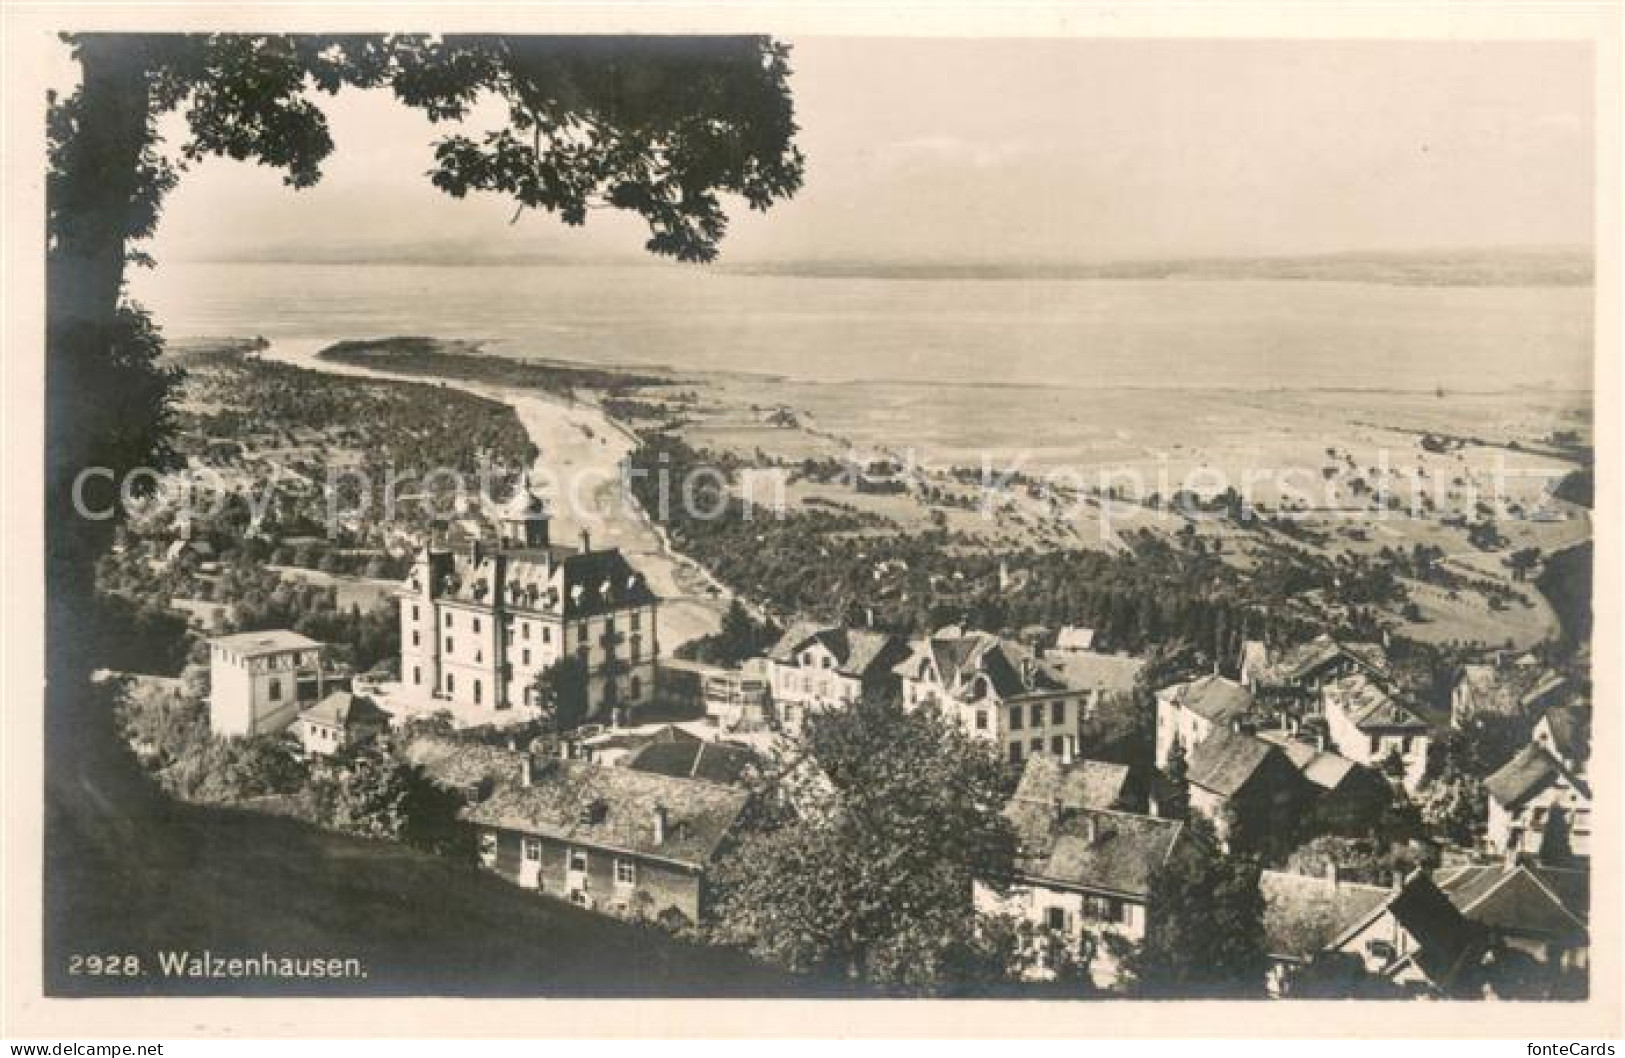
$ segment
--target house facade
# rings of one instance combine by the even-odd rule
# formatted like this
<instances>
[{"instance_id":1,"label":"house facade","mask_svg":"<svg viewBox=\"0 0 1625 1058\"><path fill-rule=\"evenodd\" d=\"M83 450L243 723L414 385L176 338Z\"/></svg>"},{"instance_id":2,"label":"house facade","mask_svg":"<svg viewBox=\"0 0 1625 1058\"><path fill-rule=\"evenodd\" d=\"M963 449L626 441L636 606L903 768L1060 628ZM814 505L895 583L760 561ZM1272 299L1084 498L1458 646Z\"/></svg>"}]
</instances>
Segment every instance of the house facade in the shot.
<instances>
[{"instance_id":1,"label":"house facade","mask_svg":"<svg viewBox=\"0 0 1625 1058\"><path fill-rule=\"evenodd\" d=\"M1252 695L1242 684L1215 674L1168 686L1156 692L1155 762L1159 769L1165 769L1174 744L1181 743L1187 755L1216 731L1228 728L1255 715L1257 707Z\"/></svg>"},{"instance_id":2,"label":"house facade","mask_svg":"<svg viewBox=\"0 0 1625 1058\"><path fill-rule=\"evenodd\" d=\"M389 729L389 716L368 699L345 691L336 691L299 715L296 727L296 733L307 756L329 756L371 740Z\"/></svg>"},{"instance_id":3,"label":"house facade","mask_svg":"<svg viewBox=\"0 0 1625 1058\"><path fill-rule=\"evenodd\" d=\"M321 643L287 629L222 636L210 640L210 731L221 738L275 734L288 728L303 709L321 698L325 687Z\"/></svg>"},{"instance_id":4,"label":"house facade","mask_svg":"<svg viewBox=\"0 0 1625 1058\"><path fill-rule=\"evenodd\" d=\"M1489 802L1486 841L1491 850L1506 857L1526 856L1552 862L1588 858L1591 827L1591 796L1589 784L1539 744L1529 744L1484 782Z\"/></svg>"},{"instance_id":5,"label":"house facade","mask_svg":"<svg viewBox=\"0 0 1625 1058\"><path fill-rule=\"evenodd\" d=\"M1358 673L1331 682L1322 687L1322 706L1330 740L1339 753L1357 763L1381 769L1396 755L1403 766L1401 780L1406 789L1414 793L1423 784L1426 774L1432 727L1366 675Z\"/></svg>"},{"instance_id":6,"label":"house facade","mask_svg":"<svg viewBox=\"0 0 1625 1058\"><path fill-rule=\"evenodd\" d=\"M585 675L586 712L590 718L608 718L617 710L633 711L653 700L658 653L658 600L646 582L617 549L594 549L585 532L577 549L550 543L545 505L527 487L520 490L503 513L498 547L488 547L476 538L459 551L432 545L420 553L399 594L401 626L401 685L404 698L420 707L448 709L461 724L503 722L535 707L534 682L542 672L565 657L578 660Z\"/></svg>"},{"instance_id":7,"label":"house facade","mask_svg":"<svg viewBox=\"0 0 1625 1058\"><path fill-rule=\"evenodd\" d=\"M1062 955L1082 968L1098 987L1109 988L1121 981L1121 954L1143 943L1156 909L1151 902L1151 882L1156 872L1183 849L1184 823L1100 807L1121 797L1122 778L1090 761L1057 768L1050 759L1029 759L1020 785L1005 810L1018 840L1016 881L1002 894L979 882L974 885L973 904L983 913L1011 915L1041 930L1035 978L1054 976Z\"/></svg>"},{"instance_id":8,"label":"house facade","mask_svg":"<svg viewBox=\"0 0 1625 1058\"><path fill-rule=\"evenodd\" d=\"M1238 846L1253 849L1290 847L1305 811L1313 802L1309 786L1282 748L1248 733L1225 728L1215 730L1189 753L1187 777L1189 809L1207 818L1226 847Z\"/></svg>"},{"instance_id":9,"label":"house facade","mask_svg":"<svg viewBox=\"0 0 1625 1058\"><path fill-rule=\"evenodd\" d=\"M897 685L891 669L908 650L900 638L872 631L801 622L793 624L768 653L764 663L767 692L780 730L795 736L810 713L857 702L867 694L889 694Z\"/></svg>"},{"instance_id":10,"label":"house facade","mask_svg":"<svg viewBox=\"0 0 1625 1058\"><path fill-rule=\"evenodd\" d=\"M1537 968L1533 975L1519 970L1516 980L1503 982L1512 998L1583 998L1589 961L1589 870L1516 864L1493 864L1456 867L1438 871L1434 881L1464 916L1486 929L1493 953L1515 952Z\"/></svg>"},{"instance_id":11,"label":"house facade","mask_svg":"<svg viewBox=\"0 0 1625 1058\"><path fill-rule=\"evenodd\" d=\"M1013 765L1041 755L1070 759L1079 753L1083 722L1092 715L1092 693L1069 684L1057 671L1024 646L987 633L955 631L912 642L907 655L896 667L904 709L936 707L972 736L995 744Z\"/></svg>"}]
</instances>

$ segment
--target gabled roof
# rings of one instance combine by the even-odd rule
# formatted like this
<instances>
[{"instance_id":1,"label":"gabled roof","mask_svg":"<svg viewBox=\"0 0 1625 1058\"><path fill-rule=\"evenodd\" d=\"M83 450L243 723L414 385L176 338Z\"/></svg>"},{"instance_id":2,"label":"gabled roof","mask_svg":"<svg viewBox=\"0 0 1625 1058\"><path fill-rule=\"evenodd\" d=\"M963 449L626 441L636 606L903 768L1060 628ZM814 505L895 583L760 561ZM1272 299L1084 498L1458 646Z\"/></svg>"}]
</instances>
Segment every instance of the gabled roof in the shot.
<instances>
[{"instance_id":1,"label":"gabled roof","mask_svg":"<svg viewBox=\"0 0 1625 1058\"><path fill-rule=\"evenodd\" d=\"M251 657L297 650L318 649L323 644L290 630L279 629L255 632L247 632L211 638L209 642L213 646L220 647L240 656Z\"/></svg>"},{"instance_id":2,"label":"gabled roof","mask_svg":"<svg viewBox=\"0 0 1625 1058\"><path fill-rule=\"evenodd\" d=\"M523 753L485 744L434 736L422 736L414 739L404 747L403 755L407 762L420 768L428 779L440 786L460 789L479 783L509 783L518 781Z\"/></svg>"},{"instance_id":3,"label":"gabled roof","mask_svg":"<svg viewBox=\"0 0 1625 1058\"><path fill-rule=\"evenodd\" d=\"M893 664L893 671L906 678L917 678L922 662L929 660L943 686L952 689L964 700L973 701L979 697L967 689L976 680L983 679L992 695L1005 699L1031 694L1066 690L1068 685L1046 662L1041 662L1028 647L984 632L970 632L956 635L938 634L929 639L909 644L909 654Z\"/></svg>"},{"instance_id":4,"label":"gabled roof","mask_svg":"<svg viewBox=\"0 0 1625 1058\"><path fill-rule=\"evenodd\" d=\"M1272 655L1265 644L1253 640L1243 645L1242 660L1258 668L1256 675L1260 683L1267 686L1289 686L1307 681L1319 670L1340 659L1350 660L1369 675L1386 679L1389 669L1386 652L1379 643L1343 642L1324 632L1311 640L1288 648Z\"/></svg>"},{"instance_id":5,"label":"gabled roof","mask_svg":"<svg viewBox=\"0 0 1625 1058\"><path fill-rule=\"evenodd\" d=\"M355 725L388 726L389 715L364 696L357 696L347 691L336 691L299 715L300 719L347 729Z\"/></svg>"},{"instance_id":6,"label":"gabled roof","mask_svg":"<svg viewBox=\"0 0 1625 1058\"><path fill-rule=\"evenodd\" d=\"M1152 876L1173 852L1184 828L1181 822L1130 813L1079 808L1056 809L1054 805L1013 799L1004 810L1016 833L1018 842L1017 868L1022 875L1033 882L1128 896L1143 901L1149 896Z\"/></svg>"},{"instance_id":7,"label":"gabled roof","mask_svg":"<svg viewBox=\"0 0 1625 1058\"><path fill-rule=\"evenodd\" d=\"M650 605L658 601L643 575L634 569L617 548L582 551L556 544L545 548L506 548L483 551L476 557L463 550L450 554L439 583L432 586L434 598L490 608L500 592L504 603L512 609L556 614L568 619L593 616L625 608ZM414 593L421 591L425 571L420 566L407 575L406 589Z\"/></svg>"},{"instance_id":8,"label":"gabled roof","mask_svg":"<svg viewBox=\"0 0 1625 1058\"><path fill-rule=\"evenodd\" d=\"M1461 867L1439 872L1435 882L1466 917L1504 933L1515 933L1574 942L1584 941L1588 934L1589 900L1588 871L1495 864Z\"/></svg>"},{"instance_id":9,"label":"gabled roof","mask_svg":"<svg viewBox=\"0 0 1625 1058\"><path fill-rule=\"evenodd\" d=\"M1067 765L1048 755L1036 755L1028 758L1013 799L1051 807L1058 804L1065 808L1115 809L1125 797L1130 771L1127 765L1091 760L1079 760Z\"/></svg>"},{"instance_id":10,"label":"gabled roof","mask_svg":"<svg viewBox=\"0 0 1625 1058\"><path fill-rule=\"evenodd\" d=\"M1430 730L1430 726L1362 673L1357 673L1337 680L1323 688L1322 692L1327 708L1336 708L1343 712L1354 726L1361 731L1386 732L1400 731L1425 733Z\"/></svg>"},{"instance_id":11,"label":"gabled roof","mask_svg":"<svg viewBox=\"0 0 1625 1058\"><path fill-rule=\"evenodd\" d=\"M1126 694L1133 691L1136 681L1146 662L1143 658L1078 651L1071 653L1052 652L1043 658L1043 665L1051 670L1069 689L1098 692L1104 694Z\"/></svg>"},{"instance_id":12,"label":"gabled roof","mask_svg":"<svg viewBox=\"0 0 1625 1058\"><path fill-rule=\"evenodd\" d=\"M1558 705L1547 710L1543 718L1551 737L1552 748L1558 756L1567 761L1584 761L1590 756L1591 710L1588 705Z\"/></svg>"},{"instance_id":13,"label":"gabled roof","mask_svg":"<svg viewBox=\"0 0 1625 1058\"><path fill-rule=\"evenodd\" d=\"M892 635L867 629L850 629L836 625L823 625L806 621L799 621L792 624L769 651L767 656L774 661L785 664L793 664L800 653L814 643L821 645L835 658L837 670L845 675L863 679L892 668L906 656L908 648L904 642Z\"/></svg>"},{"instance_id":14,"label":"gabled roof","mask_svg":"<svg viewBox=\"0 0 1625 1058\"><path fill-rule=\"evenodd\" d=\"M1280 758L1284 766L1291 767L1280 748L1253 736L1220 727L1188 754L1188 781L1227 798L1232 797L1264 769L1272 757Z\"/></svg>"},{"instance_id":15,"label":"gabled roof","mask_svg":"<svg viewBox=\"0 0 1625 1058\"><path fill-rule=\"evenodd\" d=\"M1253 711L1255 704L1252 694L1239 683L1216 674L1201 677L1166 689L1163 693L1177 705L1194 712L1215 724L1224 725Z\"/></svg>"},{"instance_id":16,"label":"gabled roof","mask_svg":"<svg viewBox=\"0 0 1625 1058\"><path fill-rule=\"evenodd\" d=\"M487 799L469 805L460 813L468 822L580 845L655 857L700 868L711 860L745 808L749 795L743 790L721 784L575 760L540 761L531 785L499 785ZM665 837L656 840L656 808L665 809Z\"/></svg>"},{"instance_id":17,"label":"gabled roof","mask_svg":"<svg viewBox=\"0 0 1625 1058\"><path fill-rule=\"evenodd\" d=\"M1530 743L1484 782L1487 793L1506 808L1515 810L1560 778L1566 779L1586 797L1590 796L1588 788L1577 778L1571 775L1555 757L1542 746Z\"/></svg>"},{"instance_id":18,"label":"gabled roof","mask_svg":"<svg viewBox=\"0 0 1625 1058\"><path fill-rule=\"evenodd\" d=\"M1277 731L1259 732L1257 737L1276 745L1304 778L1324 790L1336 790L1361 766L1355 762L1334 752L1322 750Z\"/></svg>"},{"instance_id":19,"label":"gabled roof","mask_svg":"<svg viewBox=\"0 0 1625 1058\"><path fill-rule=\"evenodd\" d=\"M1344 882L1313 876L1264 869L1260 876L1259 887L1265 903L1264 924L1267 951L1272 956L1305 960L1328 948L1351 927L1367 918L1394 894L1388 887Z\"/></svg>"},{"instance_id":20,"label":"gabled roof","mask_svg":"<svg viewBox=\"0 0 1625 1058\"><path fill-rule=\"evenodd\" d=\"M1402 889L1388 901L1386 909L1417 943L1418 949L1409 956L1436 984L1447 984L1454 979L1478 939L1476 930L1423 871L1417 870L1407 880Z\"/></svg>"}]
</instances>

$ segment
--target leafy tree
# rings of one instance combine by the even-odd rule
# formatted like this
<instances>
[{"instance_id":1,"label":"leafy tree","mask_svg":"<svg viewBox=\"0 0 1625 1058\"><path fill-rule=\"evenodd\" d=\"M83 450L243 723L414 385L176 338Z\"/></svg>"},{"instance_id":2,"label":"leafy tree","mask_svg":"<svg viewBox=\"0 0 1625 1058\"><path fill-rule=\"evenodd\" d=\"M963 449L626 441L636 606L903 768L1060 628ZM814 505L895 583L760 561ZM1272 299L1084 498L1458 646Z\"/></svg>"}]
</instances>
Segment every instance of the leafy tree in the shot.
<instances>
[{"instance_id":1,"label":"leafy tree","mask_svg":"<svg viewBox=\"0 0 1625 1058\"><path fill-rule=\"evenodd\" d=\"M558 660L538 673L533 683L533 701L542 714L541 720L548 734L557 736L577 727L586 720L588 703L588 673L586 667L577 656L561 656Z\"/></svg>"},{"instance_id":2,"label":"leafy tree","mask_svg":"<svg viewBox=\"0 0 1625 1058\"><path fill-rule=\"evenodd\" d=\"M1198 817L1187 824L1189 831L1179 850L1152 875L1147 932L1144 942L1127 956L1125 967L1138 992L1154 996L1231 997L1261 995L1267 963L1263 926L1264 901L1258 885L1259 869L1251 862L1221 854L1210 824Z\"/></svg>"},{"instance_id":3,"label":"leafy tree","mask_svg":"<svg viewBox=\"0 0 1625 1058\"><path fill-rule=\"evenodd\" d=\"M332 782L331 823L340 829L366 836L393 840L402 837L410 821L410 803L413 794L411 768L393 756L371 752L358 752L343 764Z\"/></svg>"},{"instance_id":4,"label":"leafy tree","mask_svg":"<svg viewBox=\"0 0 1625 1058\"><path fill-rule=\"evenodd\" d=\"M747 835L717 866L716 914L710 937L798 971L818 972L924 992L970 986L1004 974L1008 958L991 934L980 933L972 900L974 880L1002 887L1012 870L1013 842L999 810L1009 790L1009 777L991 750L930 709L905 712L893 701L872 699L809 717L794 753L803 767L816 767L829 782L828 802L820 810Z\"/></svg>"},{"instance_id":5,"label":"leafy tree","mask_svg":"<svg viewBox=\"0 0 1625 1058\"><path fill-rule=\"evenodd\" d=\"M1168 818L1183 819L1188 817L1189 803L1188 761L1183 741L1176 737L1169 751L1164 774L1166 781L1164 790L1161 814Z\"/></svg>"},{"instance_id":6,"label":"leafy tree","mask_svg":"<svg viewBox=\"0 0 1625 1058\"><path fill-rule=\"evenodd\" d=\"M1296 873L1327 877L1334 866L1345 879L1376 885L1389 885L1396 872L1406 874L1425 863L1425 859L1415 846L1374 838L1351 838L1333 835L1320 835L1294 850L1288 861L1288 869Z\"/></svg>"},{"instance_id":7,"label":"leafy tree","mask_svg":"<svg viewBox=\"0 0 1625 1058\"><path fill-rule=\"evenodd\" d=\"M1453 844L1469 847L1475 844L1477 835L1487 817L1487 799L1482 783L1471 776L1458 776L1441 779L1429 784L1420 806L1422 820Z\"/></svg>"}]
</instances>

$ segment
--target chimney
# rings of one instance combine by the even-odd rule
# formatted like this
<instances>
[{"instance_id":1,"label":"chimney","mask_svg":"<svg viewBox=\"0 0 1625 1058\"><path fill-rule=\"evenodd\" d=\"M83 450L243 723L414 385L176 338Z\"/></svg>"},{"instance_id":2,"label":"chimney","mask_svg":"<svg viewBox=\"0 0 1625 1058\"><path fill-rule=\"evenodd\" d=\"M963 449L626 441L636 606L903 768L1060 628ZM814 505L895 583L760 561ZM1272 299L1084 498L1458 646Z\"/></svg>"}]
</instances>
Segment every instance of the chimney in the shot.
<instances>
[{"instance_id":1,"label":"chimney","mask_svg":"<svg viewBox=\"0 0 1625 1058\"><path fill-rule=\"evenodd\" d=\"M662 805L657 803L654 807L652 813L653 835L653 843L657 846L663 845L665 840L668 822L667 809Z\"/></svg>"},{"instance_id":2,"label":"chimney","mask_svg":"<svg viewBox=\"0 0 1625 1058\"><path fill-rule=\"evenodd\" d=\"M534 755L527 751L519 756L520 784L524 787L532 787L535 767Z\"/></svg>"},{"instance_id":3,"label":"chimney","mask_svg":"<svg viewBox=\"0 0 1625 1058\"><path fill-rule=\"evenodd\" d=\"M585 554L591 552L590 534L586 528L582 528L580 532L580 553Z\"/></svg>"},{"instance_id":4,"label":"chimney","mask_svg":"<svg viewBox=\"0 0 1625 1058\"><path fill-rule=\"evenodd\" d=\"M480 564L483 558L483 550L481 541L477 536L469 541L468 548L468 556L472 565L476 566Z\"/></svg>"}]
</instances>

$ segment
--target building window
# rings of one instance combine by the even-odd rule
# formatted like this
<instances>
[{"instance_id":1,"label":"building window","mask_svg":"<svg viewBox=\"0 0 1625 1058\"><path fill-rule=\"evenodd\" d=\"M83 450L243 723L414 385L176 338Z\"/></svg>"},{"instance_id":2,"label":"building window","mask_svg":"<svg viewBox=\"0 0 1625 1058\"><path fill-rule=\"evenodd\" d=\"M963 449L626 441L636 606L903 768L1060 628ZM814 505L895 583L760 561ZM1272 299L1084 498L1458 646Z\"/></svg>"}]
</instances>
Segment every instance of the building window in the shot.
<instances>
[{"instance_id":1,"label":"building window","mask_svg":"<svg viewBox=\"0 0 1625 1058\"><path fill-rule=\"evenodd\" d=\"M1009 746L1009 759L1012 764L1020 764L1022 761L1022 745L1018 742L1012 742Z\"/></svg>"},{"instance_id":2,"label":"building window","mask_svg":"<svg viewBox=\"0 0 1625 1058\"><path fill-rule=\"evenodd\" d=\"M498 851L498 839L496 831L482 831L479 840L481 862L487 866L492 866L495 862Z\"/></svg>"},{"instance_id":3,"label":"building window","mask_svg":"<svg viewBox=\"0 0 1625 1058\"><path fill-rule=\"evenodd\" d=\"M472 631L477 634L481 631L481 620L478 616L472 618Z\"/></svg>"},{"instance_id":4,"label":"building window","mask_svg":"<svg viewBox=\"0 0 1625 1058\"><path fill-rule=\"evenodd\" d=\"M523 840L523 858L529 862L539 862L541 858L542 845L540 839L526 836Z\"/></svg>"},{"instance_id":5,"label":"building window","mask_svg":"<svg viewBox=\"0 0 1625 1058\"><path fill-rule=\"evenodd\" d=\"M421 670L419 666L413 666L413 681L414 685L421 685Z\"/></svg>"},{"instance_id":6,"label":"building window","mask_svg":"<svg viewBox=\"0 0 1625 1058\"><path fill-rule=\"evenodd\" d=\"M633 610L630 615L630 628L634 631L640 630L641 624L641 611Z\"/></svg>"},{"instance_id":7,"label":"building window","mask_svg":"<svg viewBox=\"0 0 1625 1058\"><path fill-rule=\"evenodd\" d=\"M629 681L629 697L635 700L641 697L641 682L639 676L633 675Z\"/></svg>"},{"instance_id":8,"label":"building window","mask_svg":"<svg viewBox=\"0 0 1625 1058\"><path fill-rule=\"evenodd\" d=\"M633 887L636 883L636 868L633 862L617 858L614 863L614 876L615 884L619 887Z\"/></svg>"},{"instance_id":9,"label":"building window","mask_svg":"<svg viewBox=\"0 0 1625 1058\"><path fill-rule=\"evenodd\" d=\"M521 638L527 641L530 637L530 625L528 621L521 622Z\"/></svg>"},{"instance_id":10,"label":"building window","mask_svg":"<svg viewBox=\"0 0 1625 1058\"><path fill-rule=\"evenodd\" d=\"M1044 711L1042 703L1032 703L1030 707L1030 725L1035 728L1043 726L1044 721Z\"/></svg>"},{"instance_id":11,"label":"building window","mask_svg":"<svg viewBox=\"0 0 1625 1058\"><path fill-rule=\"evenodd\" d=\"M282 687L280 679L274 677L270 679L268 686L268 696L270 701L277 701L281 699L282 693Z\"/></svg>"},{"instance_id":12,"label":"building window","mask_svg":"<svg viewBox=\"0 0 1625 1058\"><path fill-rule=\"evenodd\" d=\"M411 608L411 615L414 622L418 620L420 615L419 612L419 607L417 604L413 604Z\"/></svg>"},{"instance_id":13,"label":"building window","mask_svg":"<svg viewBox=\"0 0 1625 1058\"><path fill-rule=\"evenodd\" d=\"M1379 735L1371 735L1369 740L1370 744L1369 752L1374 757L1379 753L1381 740Z\"/></svg>"},{"instance_id":14,"label":"building window","mask_svg":"<svg viewBox=\"0 0 1625 1058\"><path fill-rule=\"evenodd\" d=\"M522 664L527 666L531 664L531 654L529 648L524 648L522 651Z\"/></svg>"},{"instance_id":15,"label":"building window","mask_svg":"<svg viewBox=\"0 0 1625 1058\"><path fill-rule=\"evenodd\" d=\"M412 645L415 647L420 645L420 634L415 628L412 632Z\"/></svg>"},{"instance_id":16,"label":"building window","mask_svg":"<svg viewBox=\"0 0 1625 1058\"><path fill-rule=\"evenodd\" d=\"M1033 737L1030 741L1029 747L1032 753L1039 754L1043 753L1044 743L1043 737Z\"/></svg>"},{"instance_id":17,"label":"building window","mask_svg":"<svg viewBox=\"0 0 1625 1058\"><path fill-rule=\"evenodd\" d=\"M445 627L450 628L453 626L453 614L448 610L445 614L445 618L444 623Z\"/></svg>"},{"instance_id":18,"label":"building window","mask_svg":"<svg viewBox=\"0 0 1625 1058\"><path fill-rule=\"evenodd\" d=\"M1066 716L1066 702L1063 700L1057 700L1051 703L1050 713L1051 713L1050 721L1052 725L1064 725Z\"/></svg>"},{"instance_id":19,"label":"building window","mask_svg":"<svg viewBox=\"0 0 1625 1058\"><path fill-rule=\"evenodd\" d=\"M448 695L453 693L455 688L454 675L448 672L445 677L445 690Z\"/></svg>"},{"instance_id":20,"label":"building window","mask_svg":"<svg viewBox=\"0 0 1625 1058\"><path fill-rule=\"evenodd\" d=\"M1114 898L1087 894L1084 898L1084 912L1089 918L1103 922L1114 923L1122 921L1122 903Z\"/></svg>"},{"instance_id":21,"label":"building window","mask_svg":"<svg viewBox=\"0 0 1625 1058\"><path fill-rule=\"evenodd\" d=\"M448 655L452 653L454 645L453 638L448 635L445 639L445 651Z\"/></svg>"},{"instance_id":22,"label":"building window","mask_svg":"<svg viewBox=\"0 0 1625 1058\"><path fill-rule=\"evenodd\" d=\"M631 661L635 662L639 660L641 656L641 637L637 635L633 635L630 639L629 644L629 656Z\"/></svg>"},{"instance_id":23,"label":"building window","mask_svg":"<svg viewBox=\"0 0 1625 1058\"><path fill-rule=\"evenodd\" d=\"M987 710L983 709L978 709L975 714L975 728L979 731L986 731L988 728L989 715Z\"/></svg>"},{"instance_id":24,"label":"building window","mask_svg":"<svg viewBox=\"0 0 1625 1058\"><path fill-rule=\"evenodd\" d=\"M551 643L551 627L544 625L542 629L542 641L544 644Z\"/></svg>"},{"instance_id":25,"label":"building window","mask_svg":"<svg viewBox=\"0 0 1625 1058\"><path fill-rule=\"evenodd\" d=\"M477 705L481 704L482 696L482 681L476 678L473 682L473 702Z\"/></svg>"},{"instance_id":26,"label":"building window","mask_svg":"<svg viewBox=\"0 0 1625 1058\"><path fill-rule=\"evenodd\" d=\"M567 869L572 872L585 873L588 869L588 857L586 852L582 850L570 849L567 853Z\"/></svg>"},{"instance_id":27,"label":"building window","mask_svg":"<svg viewBox=\"0 0 1625 1058\"><path fill-rule=\"evenodd\" d=\"M1064 756L1065 748L1065 736L1057 735L1051 738L1051 753L1058 757Z\"/></svg>"},{"instance_id":28,"label":"building window","mask_svg":"<svg viewBox=\"0 0 1625 1058\"><path fill-rule=\"evenodd\" d=\"M1066 926L1066 913L1063 908L1051 907L1046 910L1045 917L1045 923L1047 928L1055 932L1065 932Z\"/></svg>"},{"instance_id":29,"label":"building window","mask_svg":"<svg viewBox=\"0 0 1625 1058\"><path fill-rule=\"evenodd\" d=\"M1024 717L1022 707L1018 705L1010 708L1010 728L1013 730L1022 730Z\"/></svg>"}]
</instances>

